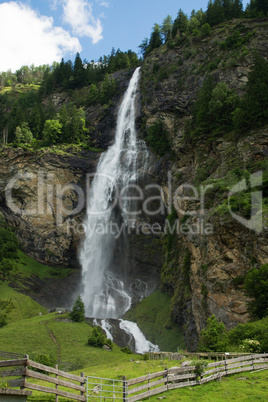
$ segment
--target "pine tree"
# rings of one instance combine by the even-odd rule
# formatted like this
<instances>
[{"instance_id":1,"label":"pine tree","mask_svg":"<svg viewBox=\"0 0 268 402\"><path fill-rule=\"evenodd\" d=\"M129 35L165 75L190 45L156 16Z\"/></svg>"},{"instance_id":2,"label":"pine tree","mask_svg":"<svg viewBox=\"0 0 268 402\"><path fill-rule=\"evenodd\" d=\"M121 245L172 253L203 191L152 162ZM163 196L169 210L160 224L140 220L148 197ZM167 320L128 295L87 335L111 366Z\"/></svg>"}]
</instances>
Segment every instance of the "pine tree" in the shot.
<instances>
[{"instance_id":1,"label":"pine tree","mask_svg":"<svg viewBox=\"0 0 268 402\"><path fill-rule=\"evenodd\" d=\"M161 46L162 44L161 34L160 29L160 25L158 24L154 24L153 31L152 31L149 43L148 52L152 51L152 50Z\"/></svg>"},{"instance_id":2,"label":"pine tree","mask_svg":"<svg viewBox=\"0 0 268 402\"><path fill-rule=\"evenodd\" d=\"M171 39L171 35L173 24L172 18L169 14L164 20L161 28L161 32L163 39L164 43Z\"/></svg>"},{"instance_id":3,"label":"pine tree","mask_svg":"<svg viewBox=\"0 0 268 402\"><path fill-rule=\"evenodd\" d=\"M207 10L207 21L210 26L214 26L224 21L225 19L225 13L223 5L221 0L213 0L215 1L210 0Z\"/></svg>"},{"instance_id":4,"label":"pine tree","mask_svg":"<svg viewBox=\"0 0 268 402\"><path fill-rule=\"evenodd\" d=\"M172 30L172 37L175 38L175 35L176 37L178 30L180 34L183 34L187 32L189 23L187 15L180 9L177 17L174 21L174 22Z\"/></svg>"},{"instance_id":5,"label":"pine tree","mask_svg":"<svg viewBox=\"0 0 268 402\"><path fill-rule=\"evenodd\" d=\"M61 122L62 127L61 132L61 136L62 142L66 142L67 143L69 142L71 138L70 121L70 117L66 107L66 105L63 105L59 112L58 117L60 124Z\"/></svg>"},{"instance_id":6,"label":"pine tree","mask_svg":"<svg viewBox=\"0 0 268 402\"><path fill-rule=\"evenodd\" d=\"M80 57L79 53L77 53L74 64L73 73L74 80L73 81L73 86L78 88L83 86L86 85L87 81L87 72Z\"/></svg>"},{"instance_id":7,"label":"pine tree","mask_svg":"<svg viewBox=\"0 0 268 402\"><path fill-rule=\"evenodd\" d=\"M268 62L264 61L266 60L257 54L254 58L254 62L248 77L248 82L246 86L246 92L242 100L239 108L235 110L234 121L236 128L248 127L260 126L267 123L268 117Z\"/></svg>"},{"instance_id":8,"label":"pine tree","mask_svg":"<svg viewBox=\"0 0 268 402\"><path fill-rule=\"evenodd\" d=\"M145 57L149 46L149 42L148 38L145 38L139 46L142 56Z\"/></svg>"},{"instance_id":9,"label":"pine tree","mask_svg":"<svg viewBox=\"0 0 268 402\"><path fill-rule=\"evenodd\" d=\"M78 295L77 299L76 299L71 312L70 315L71 319L76 322L83 322L85 318L85 308L84 304L80 295Z\"/></svg>"},{"instance_id":10,"label":"pine tree","mask_svg":"<svg viewBox=\"0 0 268 402\"><path fill-rule=\"evenodd\" d=\"M196 128L196 134L202 134L208 131L211 125L210 117L209 112L209 103L211 99L213 89L215 88L215 84L213 78L209 75L208 78L204 81L203 85L198 94L197 100L194 106L194 121Z\"/></svg>"},{"instance_id":11,"label":"pine tree","mask_svg":"<svg viewBox=\"0 0 268 402\"><path fill-rule=\"evenodd\" d=\"M262 13L266 16L268 12L268 0L256 0L256 4L255 2L257 9L257 11L264 12Z\"/></svg>"}]
</instances>

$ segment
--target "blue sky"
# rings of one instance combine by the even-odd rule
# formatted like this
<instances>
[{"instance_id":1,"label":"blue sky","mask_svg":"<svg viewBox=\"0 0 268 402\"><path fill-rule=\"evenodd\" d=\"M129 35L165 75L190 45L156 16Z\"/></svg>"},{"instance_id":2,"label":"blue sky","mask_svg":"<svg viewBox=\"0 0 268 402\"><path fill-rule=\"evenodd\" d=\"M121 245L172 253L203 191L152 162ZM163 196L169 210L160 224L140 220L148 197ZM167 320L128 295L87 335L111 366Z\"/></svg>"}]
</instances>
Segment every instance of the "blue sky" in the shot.
<instances>
[{"instance_id":1,"label":"blue sky","mask_svg":"<svg viewBox=\"0 0 268 402\"><path fill-rule=\"evenodd\" d=\"M74 60L76 52L80 52L82 59L93 60L98 60L100 56L107 55L111 52L112 47L126 51L130 49L139 52L138 46L145 37L149 37L154 23L161 24L166 16L170 15L174 20L180 8L189 15L192 9L201 9L206 10L208 0L196 0L190 1L180 0L36 0L0 1L0 71L6 71L10 69L14 71L24 65L31 65L52 64L53 61L60 61L63 56L65 60ZM244 0L242 4L246 5L248 1Z\"/></svg>"}]
</instances>

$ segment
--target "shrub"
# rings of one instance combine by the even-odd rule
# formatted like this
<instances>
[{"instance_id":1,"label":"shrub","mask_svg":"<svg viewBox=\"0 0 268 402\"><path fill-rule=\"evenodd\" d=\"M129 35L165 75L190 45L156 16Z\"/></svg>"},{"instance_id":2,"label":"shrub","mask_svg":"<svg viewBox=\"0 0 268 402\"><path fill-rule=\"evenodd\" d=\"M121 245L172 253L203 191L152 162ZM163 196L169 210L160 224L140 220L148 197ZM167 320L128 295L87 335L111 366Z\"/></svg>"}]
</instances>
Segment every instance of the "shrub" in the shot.
<instances>
[{"instance_id":1,"label":"shrub","mask_svg":"<svg viewBox=\"0 0 268 402\"><path fill-rule=\"evenodd\" d=\"M2 314L1 316L0 314L0 328L5 327L3 326L7 325L7 318L6 314Z\"/></svg>"},{"instance_id":2,"label":"shrub","mask_svg":"<svg viewBox=\"0 0 268 402\"><path fill-rule=\"evenodd\" d=\"M209 35L210 35L211 31L211 28L209 24L207 23L205 23L200 29L200 36L203 38Z\"/></svg>"},{"instance_id":3,"label":"shrub","mask_svg":"<svg viewBox=\"0 0 268 402\"><path fill-rule=\"evenodd\" d=\"M35 362L48 366L52 367L55 366L56 362L56 357L51 354L38 354L40 355L35 355L34 358Z\"/></svg>"},{"instance_id":4,"label":"shrub","mask_svg":"<svg viewBox=\"0 0 268 402\"><path fill-rule=\"evenodd\" d=\"M113 346L112 341L105 336L100 326L94 326L91 334L89 338L88 339L88 345L95 347L99 347L100 348L106 345L111 349L113 348Z\"/></svg>"},{"instance_id":5,"label":"shrub","mask_svg":"<svg viewBox=\"0 0 268 402\"><path fill-rule=\"evenodd\" d=\"M254 353L258 353L261 351L260 342L256 340L246 339L244 341L243 339L241 346L240 344L240 349L244 352Z\"/></svg>"},{"instance_id":6,"label":"shrub","mask_svg":"<svg viewBox=\"0 0 268 402\"><path fill-rule=\"evenodd\" d=\"M245 280L245 284L244 286L246 295L252 298L252 300L248 302L248 306L249 310L253 317L261 318L268 315L268 264L263 264L259 269L255 268L250 269L246 276Z\"/></svg>"},{"instance_id":7,"label":"shrub","mask_svg":"<svg viewBox=\"0 0 268 402\"><path fill-rule=\"evenodd\" d=\"M38 354L40 355L36 355L32 356L32 359L36 362L50 367L54 367L57 362L57 361L54 355L50 354ZM34 371L38 371L36 372L47 374L47 372L46 371L34 368L30 368Z\"/></svg>"},{"instance_id":8,"label":"shrub","mask_svg":"<svg viewBox=\"0 0 268 402\"><path fill-rule=\"evenodd\" d=\"M146 352L143 356L143 360L146 361L150 360L149 359L149 354L147 353Z\"/></svg>"},{"instance_id":9,"label":"shrub","mask_svg":"<svg viewBox=\"0 0 268 402\"><path fill-rule=\"evenodd\" d=\"M240 345L249 347L249 343L248 340L252 341L253 340L259 342L259 348L258 350L262 353L267 352L268 348L268 339L267 335L268 331L268 316L253 322L249 322L245 324L240 324L235 327L228 332L228 339L230 346L238 347L239 349ZM243 342L247 339L246 343ZM254 343L253 346L254 348Z\"/></svg>"},{"instance_id":10,"label":"shrub","mask_svg":"<svg viewBox=\"0 0 268 402\"><path fill-rule=\"evenodd\" d=\"M202 352L212 352L210 351L219 352L223 352L226 350L228 341L227 332L223 323L218 321L214 314L207 320L206 326L201 332L198 346L198 350Z\"/></svg>"},{"instance_id":11,"label":"shrub","mask_svg":"<svg viewBox=\"0 0 268 402\"><path fill-rule=\"evenodd\" d=\"M16 236L6 224L1 215L0 216L0 271L2 275L2 280L5 280L13 269L15 264L15 260L18 256L17 251L18 253L19 244L18 240Z\"/></svg>"},{"instance_id":12,"label":"shrub","mask_svg":"<svg viewBox=\"0 0 268 402\"><path fill-rule=\"evenodd\" d=\"M155 122L152 126L148 128L147 135L147 140L149 144L152 148L154 152L161 156L170 151L170 145L167 133L163 126L163 124L160 120L159 122Z\"/></svg>"},{"instance_id":13,"label":"shrub","mask_svg":"<svg viewBox=\"0 0 268 402\"><path fill-rule=\"evenodd\" d=\"M202 360L200 360L195 364L195 368L194 373L196 374L196 378L197 378L201 377L203 373L205 368L207 367L208 363L206 360L200 359Z\"/></svg>"},{"instance_id":14,"label":"shrub","mask_svg":"<svg viewBox=\"0 0 268 402\"><path fill-rule=\"evenodd\" d=\"M133 352L126 346L122 348L121 347L121 351L124 353L128 354L132 354Z\"/></svg>"}]
</instances>

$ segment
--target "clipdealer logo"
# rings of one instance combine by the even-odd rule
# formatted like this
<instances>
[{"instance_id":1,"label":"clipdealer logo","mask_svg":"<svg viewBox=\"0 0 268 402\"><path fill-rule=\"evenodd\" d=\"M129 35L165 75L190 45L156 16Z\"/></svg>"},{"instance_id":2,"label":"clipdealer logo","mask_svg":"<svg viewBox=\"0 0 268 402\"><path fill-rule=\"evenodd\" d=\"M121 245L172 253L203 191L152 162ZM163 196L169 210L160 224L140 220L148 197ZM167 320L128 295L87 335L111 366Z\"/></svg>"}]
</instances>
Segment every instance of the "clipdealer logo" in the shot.
<instances>
[{"instance_id":1,"label":"clipdealer logo","mask_svg":"<svg viewBox=\"0 0 268 402\"><path fill-rule=\"evenodd\" d=\"M86 191L84 192L80 186L74 183L58 184L55 174L40 170L38 173L20 172L14 175L9 182L5 190L7 206L17 215L26 216L43 216L49 214L53 215L57 226L61 226L67 217L73 217L82 211L87 204L88 209L87 214L92 215L97 219L108 214L117 207L130 219L131 229L135 226L136 219L142 214L150 217L160 215L165 216L167 211L171 212L173 206L180 216L188 215L196 218L195 223L178 225L178 220L174 223L173 227L168 229L172 231L177 230L183 234L191 233L195 234L208 235L213 232L213 226L206 221L205 199L206 193L213 185L202 186L198 189L192 185L185 183L173 191L171 172L168 176L168 194L159 184L149 184L144 189L132 184L122 188L119 187L113 178L107 175L99 175L107 184L106 188L110 190L105 209L101 202L93 208L89 208L91 198L92 182L97 174L88 174L86 180ZM261 189L263 182L263 171L259 171L242 180L232 187L228 195L228 211L234 219L247 228L259 234L263 231L263 193ZM250 218L246 219L235 210L232 202L235 196L244 193L246 197L250 196L251 201ZM25 203L20 194L20 203L16 194L24 186L29 187L37 196L33 206L31 203ZM78 223L74 219L70 219L70 226L73 230ZM185 209L185 203L191 204L195 204L193 210ZM152 222L151 230L160 230ZM71 201L71 206L64 205L66 199ZM147 223L146 232L150 233L150 229ZM133 205L137 205L136 209L132 209Z\"/></svg>"},{"instance_id":2,"label":"clipdealer logo","mask_svg":"<svg viewBox=\"0 0 268 402\"><path fill-rule=\"evenodd\" d=\"M244 177L240 182L233 186L229 193L228 198L228 205L229 211L232 217L243 225L249 229L254 231L259 234L262 232L263 228L262 211L263 213L263 194L262 190L258 190L257 188L262 186L263 182L263 171L258 171L257 173L251 174L248 181ZM240 193L249 189L252 189L251 194L251 206L250 217L251 218L247 219L234 212L232 209L231 203L232 197L236 194Z\"/></svg>"}]
</instances>

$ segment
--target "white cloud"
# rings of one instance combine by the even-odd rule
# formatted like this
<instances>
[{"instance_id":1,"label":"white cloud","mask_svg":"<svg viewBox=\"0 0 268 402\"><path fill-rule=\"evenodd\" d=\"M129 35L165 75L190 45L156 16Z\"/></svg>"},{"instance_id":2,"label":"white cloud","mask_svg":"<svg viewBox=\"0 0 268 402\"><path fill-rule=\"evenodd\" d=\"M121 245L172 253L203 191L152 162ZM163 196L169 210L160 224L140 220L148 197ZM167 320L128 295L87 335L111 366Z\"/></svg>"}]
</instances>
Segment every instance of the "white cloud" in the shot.
<instances>
[{"instance_id":1,"label":"white cloud","mask_svg":"<svg viewBox=\"0 0 268 402\"><path fill-rule=\"evenodd\" d=\"M111 5L110 4L108 1L100 0L96 0L99 5L107 8Z\"/></svg>"},{"instance_id":2,"label":"white cloud","mask_svg":"<svg viewBox=\"0 0 268 402\"><path fill-rule=\"evenodd\" d=\"M92 8L88 1L84 0L63 0L63 21L71 25L74 34L83 37L89 37L92 41L94 45L103 38L102 34L103 28L100 19L95 19L93 15Z\"/></svg>"},{"instance_id":3,"label":"white cloud","mask_svg":"<svg viewBox=\"0 0 268 402\"><path fill-rule=\"evenodd\" d=\"M19 68L23 65L34 65L50 64L54 61L60 61L66 52L74 53L82 50L79 40L71 35L61 27L53 26L54 22L52 17L40 16L28 6L20 3L10 2L0 4L0 71L5 71L9 69L15 70Z\"/></svg>"}]
</instances>

